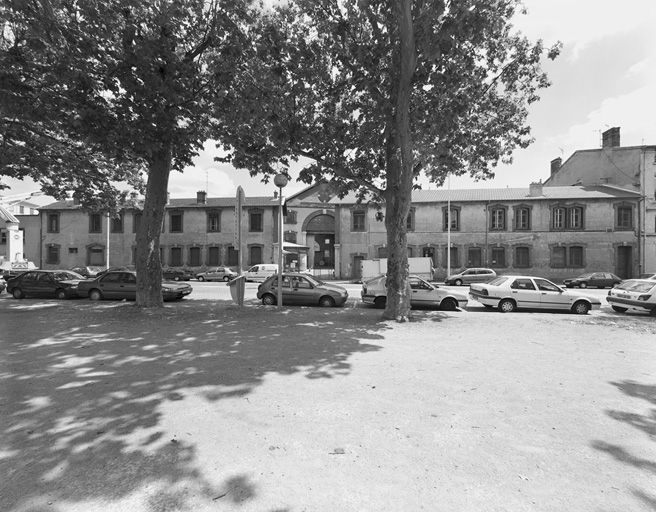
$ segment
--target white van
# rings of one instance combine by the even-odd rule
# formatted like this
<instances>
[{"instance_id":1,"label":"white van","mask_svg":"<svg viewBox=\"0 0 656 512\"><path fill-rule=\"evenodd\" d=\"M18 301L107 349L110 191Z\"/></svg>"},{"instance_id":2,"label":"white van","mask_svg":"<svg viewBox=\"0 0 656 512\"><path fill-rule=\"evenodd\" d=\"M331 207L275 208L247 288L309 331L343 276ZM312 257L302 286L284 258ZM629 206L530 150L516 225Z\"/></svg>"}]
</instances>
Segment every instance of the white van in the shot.
<instances>
[{"instance_id":1,"label":"white van","mask_svg":"<svg viewBox=\"0 0 656 512\"><path fill-rule=\"evenodd\" d=\"M278 264L258 264L254 265L244 272L243 275L247 281L263 282L269 277L277 273L278 269Z\"/></svg>"}]
</instances>

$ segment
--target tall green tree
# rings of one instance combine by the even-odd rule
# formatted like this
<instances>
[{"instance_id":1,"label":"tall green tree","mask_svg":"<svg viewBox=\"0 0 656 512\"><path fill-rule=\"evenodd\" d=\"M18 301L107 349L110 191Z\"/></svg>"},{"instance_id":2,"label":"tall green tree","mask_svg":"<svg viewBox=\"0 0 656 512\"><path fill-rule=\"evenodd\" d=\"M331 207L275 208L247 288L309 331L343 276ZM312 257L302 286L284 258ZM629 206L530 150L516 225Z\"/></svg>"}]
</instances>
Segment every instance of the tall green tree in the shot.
<instances>
[{"instance_id":1,"label":"tall green tree","mask_svg":"<svg viewBox=\"0 0 656 512\"><path fill-rule=\"evenodd\" d=\"M275 10L260 26L248 74L241 75L232 92L244 107L242 115L251 121L222 127L222 136L230 145L233 164L269 176L277 164L287 165L302 156L309 162L300 172L300 180L310 183L327 178L340 195L355 191L360 199L378 202L383 207L388 249L388 298L384 318L404 320L409 314L406 220L410 209L412 191L421 175L440 185L448 174L468 174L483 179L493 176L496 163L510 160L514 149L527 147L532 140L527 122L528 107L550 83L541 69L541 58L557 56L560 47L545 48L541 41L532 42L513 29L512 21L521 7L520 0L360 0L356 2L336 0L293 0Z\"/></svg>"},{"instance_id":2,"label":"tall green tree","mask_svg":"<svg viewBox=\"0 0 656 512\"><path fill-rule=\"evenodd\" d=\"M1 72L0 92L2 103L1 145L10 150L4 154L0 174L36 177L60 190L75 188L85 201L92 202L93 190L110 191L114 180L137 179L140 174L146 176L143 216L137 236L137 306L162 306L159 244L170 172L189 166L223 113L215 104L226 106L223 99L248 42L246 27L251 14L248 0L7 0L0 11L4 28L0 59L9 66ZM86 186L95 187L90 194L84 192Z\"/></svg>"}]
</instances>

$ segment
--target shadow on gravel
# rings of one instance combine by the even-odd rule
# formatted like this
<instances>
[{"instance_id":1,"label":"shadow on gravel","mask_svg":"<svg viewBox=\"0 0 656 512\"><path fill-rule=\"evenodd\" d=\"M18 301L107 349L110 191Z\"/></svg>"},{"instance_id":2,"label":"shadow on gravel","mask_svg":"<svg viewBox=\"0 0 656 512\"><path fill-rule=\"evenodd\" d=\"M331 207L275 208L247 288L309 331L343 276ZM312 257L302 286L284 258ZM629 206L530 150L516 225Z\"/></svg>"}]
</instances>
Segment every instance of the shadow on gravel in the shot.
<instances>
[{"instance_id":1,"label":"shadow on gravel","mask_svg":"<svg viewBox=\"0 0 656 512\"><path fill-rule=\"evenodd\" d=\"M361 309L292 308L281 311L256 305L240 308L226 301L185 301L169 304L160 312L141 311L129 303L32 301L15 301L2 310L0 346L0 511L58 511L57 502L82 503L93 500L109 501L124 498L146 485L166 485L151 498L150 510L193 510L188 500L190 485L209 500L238 503L254 498L257 488L243 475L234 475L218 487L207 482L195 466L195 445L183 439L166 439L158 427L163 403L183 399L182 390L200 388L208 404L228 397L249 395L270 372L285 375L300 373L311 379L332 379L350 373L350 355L379 350L388 324L379 321L380 313Z\"/></svg>"},{"instance_id":2,"label":"shadow on gravel","mask_svg":"<svg viewBox=\"0 0 656 512\"><path fill-rule=\"evenodd\" d=\"M656 477L656 462L631 453L621 446L597 440L592 443L592 447L605 453L618 461L652 474ZM631 412L612 410L606 411L607 415L615 420L625 423L645 433L650 441L656 439L656 408L652 408L644 414L638 414ZM656 406L656 385L643 384L633 381L610 382L625 395L634 398L638 398L646 401L652 406ZM633 489L634 496L653 510L656 510L656 496L651 496L640 489Z\"/></svg>"}]
</instances>

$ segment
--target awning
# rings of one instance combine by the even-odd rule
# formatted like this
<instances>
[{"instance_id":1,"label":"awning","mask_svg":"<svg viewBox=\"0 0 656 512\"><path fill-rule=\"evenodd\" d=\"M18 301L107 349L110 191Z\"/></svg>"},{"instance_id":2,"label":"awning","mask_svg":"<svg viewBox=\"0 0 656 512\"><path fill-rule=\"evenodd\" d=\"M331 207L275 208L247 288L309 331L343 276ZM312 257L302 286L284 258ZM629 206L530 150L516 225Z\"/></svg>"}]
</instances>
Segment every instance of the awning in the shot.
<instances>
[{"instance_id":1,"label":"awning","mask_svg":"<svg viewBox=\"0 0 656 512\"><path fill-rule=\"evenodd\" d=\"M309 250L309 247L289 242L284 242L283 245L283 250L284 252L293 253L297 253L307 251Z\"/></svg>"}]
</instances>

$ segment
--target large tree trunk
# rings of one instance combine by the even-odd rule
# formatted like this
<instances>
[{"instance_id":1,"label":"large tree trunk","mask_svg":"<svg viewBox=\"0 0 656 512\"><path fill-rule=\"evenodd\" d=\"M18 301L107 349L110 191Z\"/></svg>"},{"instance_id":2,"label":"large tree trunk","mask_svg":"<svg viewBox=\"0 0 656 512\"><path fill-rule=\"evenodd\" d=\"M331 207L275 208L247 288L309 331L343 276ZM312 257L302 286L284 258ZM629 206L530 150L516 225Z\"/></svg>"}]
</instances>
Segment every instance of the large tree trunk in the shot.
<instances>
[{"instance_id":1,"label":"large tree trunk","mask_svg":"<svg viewBox=\"0 0 656 512\"><path fill-rule=\"evenodd\" d=\"M137 256L136 260L137 278L137 289L136 300L137 306L148 308L163 307L162 290L162 270L160 256L160 237L167 198L168 182L171 169L172 155L170 146L165 146L157 151L150 163L142 220L137 233Z\"/></svg>"},{"instance_id":2,"label":"large tree trunk","mask_svg":"<svg viewBox=\"0 0 656 512\"><path fill-rule=\"evenodd\" d=\"M385 195L386 207L385 223L387 231L388 253L387 286L387 303L383 318L404 321L410 316L410 302L411 292L408 281L407 238L407 219L410 209L413 180L413 143L410 127L410 103L413 77L416 64L416 56L412 14L412 0L396 0L399 36L399 45L396 62L399 68L398 82L396 92L396 102L390 141L387 153L387 186Z\"/></svg>"}]
</instances>

